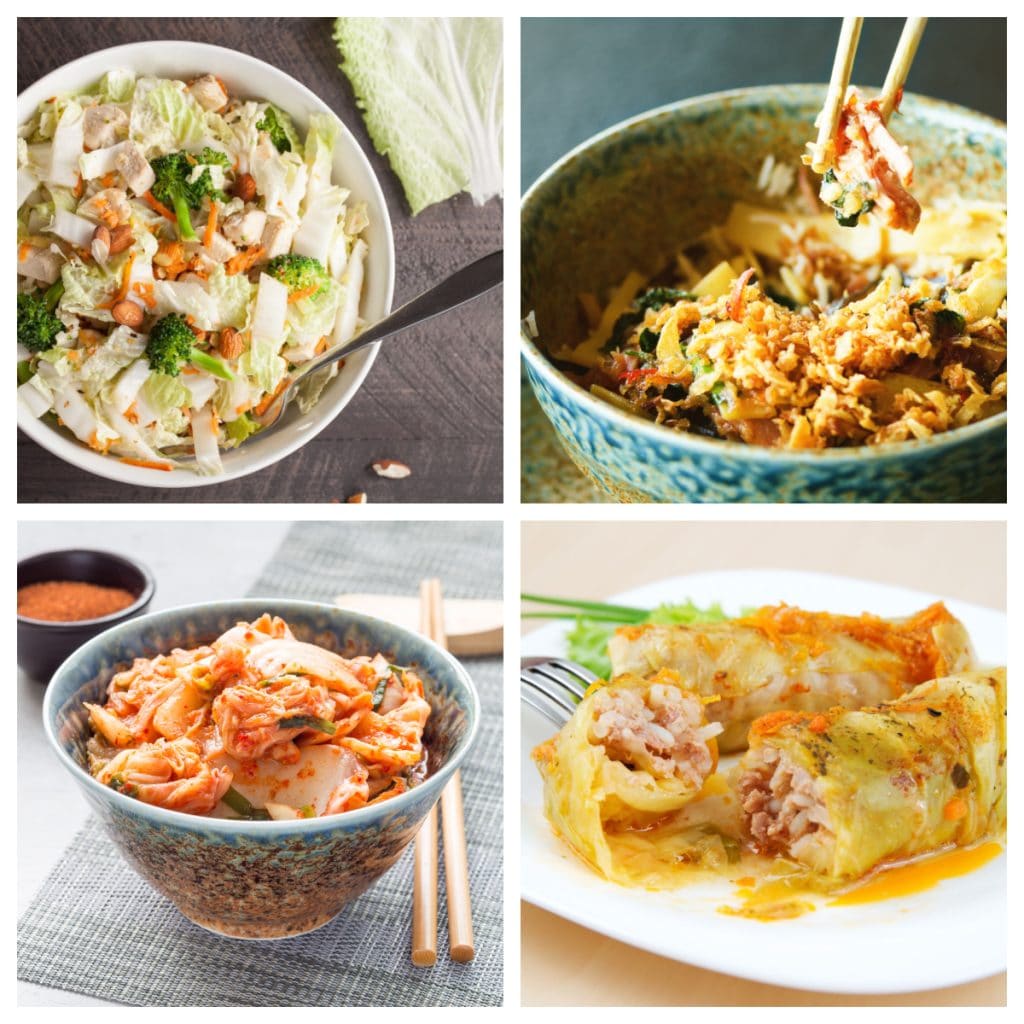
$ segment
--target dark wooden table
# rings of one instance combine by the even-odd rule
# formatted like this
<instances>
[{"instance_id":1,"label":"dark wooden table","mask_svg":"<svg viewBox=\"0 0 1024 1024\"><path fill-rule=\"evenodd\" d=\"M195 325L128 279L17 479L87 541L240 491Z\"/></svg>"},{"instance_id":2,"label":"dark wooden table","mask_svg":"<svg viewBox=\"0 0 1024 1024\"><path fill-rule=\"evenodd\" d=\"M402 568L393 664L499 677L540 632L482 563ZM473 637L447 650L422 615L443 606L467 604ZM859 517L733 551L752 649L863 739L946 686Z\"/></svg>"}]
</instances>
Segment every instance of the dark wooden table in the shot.
<instances>
[{"instance_id":1,"label":"dark wooden table","mask_svg":"<svg viewBox=\"0 0 1024 1024\"><path fill-rule=\"evenodd\" d=\"M494 502L502 499L502 349L500 288L468 305L384 344L364 385L334 422L303 448L268 469L234 481L195 489L167 490L131 487L95 477L59 460L19 433L18 494L21 502L266 502L327 502L364 490L371 501ZM330 19L18 19L18 88L20 92L51 70L87 53L128 42L152 39L179 39L212 43L254 55L298 79L327 103L353 133L371 161L386 196L394 230L396 255L396 306L468 263L502 246L502 206L498 200L477 208L466 194L434 206L412 218L399 183L385 159L374 152L348 82L340 70ZM381 479L368 467L376 458L395 458L411 466L412 476L400 481Z\"/></svg>"}]
</instances>

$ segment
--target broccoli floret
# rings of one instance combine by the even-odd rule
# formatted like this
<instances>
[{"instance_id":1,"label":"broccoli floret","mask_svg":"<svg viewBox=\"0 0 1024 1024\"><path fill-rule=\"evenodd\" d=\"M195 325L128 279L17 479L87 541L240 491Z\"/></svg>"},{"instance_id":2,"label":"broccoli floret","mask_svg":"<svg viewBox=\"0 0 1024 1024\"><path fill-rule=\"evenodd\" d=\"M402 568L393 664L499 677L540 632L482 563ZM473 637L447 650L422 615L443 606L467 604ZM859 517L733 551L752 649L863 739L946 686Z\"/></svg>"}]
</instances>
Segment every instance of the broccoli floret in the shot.
<instances>
[{"instance_id":1,"label":"broccoli floret","mask_svg":"<svg viewBox=\"0 0 1024 1024\"><path fill-rule=\"evenodd\" d=\"M228 169L232 168L230 159L226 153L205 146L199 155L198 163L205 165L218 165Z\"/></svg>"},{"instance_id":2,"label":"broccoli floret","mask_svg":"<svg viewBox=\"0 0 1024 1024\"><path fill-rule=\"evenodd\" d=\"M156 158L150 163L157 179L152 187L152 195L161 202L173 207L176 215L181 238L191 240L196 238L191 219L190 210L199 208L205 196L217 199L226 199L223 193L215 188L208 168L203 170L195 181L189 181L196 160L184 151ZM215 151L209 150L211 154L217 155Z\"/></svg>"},{"instance_id":3,"label":"broccoli floret","mask_svg":"<svg viewBox=\"0 0 1024 1024\"><path fill-rule=\"evenodd\" d=\"M316 258L295 254L285 254L273 258L266 265L265 272L285 284L290 293L307 291L313 288L317 289L309 294L316 295L330 282L329 274L323 265Z\"/></svg>"},{"instance_id":4,"label":"broccoli floret","mask_svg":"<svg viewBox=\"0 0 1024 1024\"><path fill-rule=\"evenodd\" d=\"M17 297L17 341L31 351L37 353L46 351L54 347L57 335L65 329L65 325L53 312L63 293L64 288L62 280L58 279L48 290L31 293L19 293Z\"/></svg>"},{"instance_id":5,"label":"broccoli floret","mask_svg":"<svg viewBox=\"0 0 1024 1024\"><path fill-rule=\"evenodd\" d=\"M272 106L268 106L263 117L256 125L257 130L267 132L273 144L280 153L289 152L292 148L292 144L284 127L278 117L276 109Z\"/></svg>"},{"instance_id":6,"label":"broccoli floret","mask_svg":"<svg viewBox=\"0 0 1024 1024\"><path fill-rule=\"evenodd\" d=\"M150 332L146 348L146 355L152 370L174 377L179 375L182 363L189 362L224 380L234 380L233 374L220 360L195 347L196 337L184 317L178 314L170 314L157 322Z\"/></svg>"}]
</instances>

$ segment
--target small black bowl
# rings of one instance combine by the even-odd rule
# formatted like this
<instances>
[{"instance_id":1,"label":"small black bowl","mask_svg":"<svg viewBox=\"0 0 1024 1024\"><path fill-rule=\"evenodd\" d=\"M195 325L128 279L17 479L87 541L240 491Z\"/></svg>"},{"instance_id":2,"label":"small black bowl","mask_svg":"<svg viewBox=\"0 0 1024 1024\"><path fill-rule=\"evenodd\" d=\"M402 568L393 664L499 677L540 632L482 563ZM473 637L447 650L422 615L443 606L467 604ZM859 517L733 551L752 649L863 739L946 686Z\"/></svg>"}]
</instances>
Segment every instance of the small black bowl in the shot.
<instances>
[{"instance_id":1,"label":"small black bowl","mask_svg":"<svg viewBox=\"0 0 1024 1024\"><path fill-rule=\"evenodd\" d=\"M155 592L154 579L148 569L140 563L108 552L78 549L42 553L18 562L18 588L34 583L52 581L78 581L124 589L135 595L135 601L124 609L99 618L63 623L17 616L18 664L30 677L46 682L71 653L88 640L114 625L137 616L147 609Z\"/></svg>"}]
</instances>

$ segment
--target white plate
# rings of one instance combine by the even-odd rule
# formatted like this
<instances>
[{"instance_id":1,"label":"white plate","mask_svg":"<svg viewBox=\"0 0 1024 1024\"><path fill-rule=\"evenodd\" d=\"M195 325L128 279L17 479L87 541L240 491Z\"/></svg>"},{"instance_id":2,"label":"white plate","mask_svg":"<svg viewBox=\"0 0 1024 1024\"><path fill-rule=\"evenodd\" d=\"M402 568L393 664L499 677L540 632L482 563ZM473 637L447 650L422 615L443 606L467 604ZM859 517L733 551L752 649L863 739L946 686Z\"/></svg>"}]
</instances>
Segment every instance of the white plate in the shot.
<instances>
[{"instance_id":1,"label":"white plate","mask_svg":"<svg viewBox=\"0 0 1024 1024\"><path fill-rule=\"evenodd\" d=\"M963 983L996 973L1006 968L1006 854L975 871L912 896L857 906L823 907L793 920L763 922L720 914L717 908L736 899L729 882L688 885L671 893L629 889L603 880L557 840L542 813L542 785L528 752L553 732L551 724L525 705L522 710L522 797L521 882L523 899L604 935L663 956L713 970L771 984L832 993L879 994L915 991ZM941 598L969 630L980 663L994 665L1006 663L1006 616L999 612L912 590L827 575L784 571L723 571L670 579L606 598L612 602L646 607L692 599L699 605L720 602L727 613L738 614L743 607L784 602L812 609L851 614L907 615ZM564 655L566 623L554 623L529 634L522 639L522 656Z\"/></svg>"},{"instance_id":2,"label":"white plate","mask_svg":"<svg viewBox=\"0 0 1024 1024\"><path fill-rule=\"evenodd\" d=\"M40 103L50 96L85 90L112 68L130 68L140 75L186 79L211 71L224 80L232 96L270 101L291 115L301 133L306 132L310 113L333 113L327 104L289 75L249 55L212 45L181 41L153 41L128 44L92 53L51 72L18 96L18 124L26 122ZM309 414L301 415L296 407L286 412L286 421L265 439L256 438L250 443L222 453L224 473L205 477L184 468L165 473L135 466L90 450L69 433L34 417L18 403L18 426L34 441L67 462L98 476L133 485L167 488L207 486L238 478L271 465L310 441L333 421L361 386L376 356L378 345L373 345L350 357ZM371 324L389 313L393 294L395 258L391 224L385 199L368 159L350 131L341 121L334 153L334 181L350 189L354 201L366 201L370 223L365 233L368 249L360 316Z\"/></svg>"}]
</instances>

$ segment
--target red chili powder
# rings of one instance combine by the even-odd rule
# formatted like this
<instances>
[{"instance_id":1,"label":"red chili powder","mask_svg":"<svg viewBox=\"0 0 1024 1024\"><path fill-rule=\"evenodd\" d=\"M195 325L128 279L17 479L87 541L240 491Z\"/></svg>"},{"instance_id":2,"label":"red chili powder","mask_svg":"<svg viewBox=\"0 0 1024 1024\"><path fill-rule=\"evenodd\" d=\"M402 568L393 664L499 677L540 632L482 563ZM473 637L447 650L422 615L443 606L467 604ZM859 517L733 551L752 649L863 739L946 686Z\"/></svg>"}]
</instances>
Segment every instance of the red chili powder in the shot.
<instances>
[{"instance_id":1,"label":"red chili powder","mask_svg":"<svg viewBox=\"0 0 1024 1024\"><path fill-rule=\"evenodd\" d=\"M124 589L77 581L49 581L29 584L17 590L17 610L19 615L40 620L59 622L68 622L95 619L117 612L131 605L136 599L135 595Z\"/></svg>"}]
</instances>

